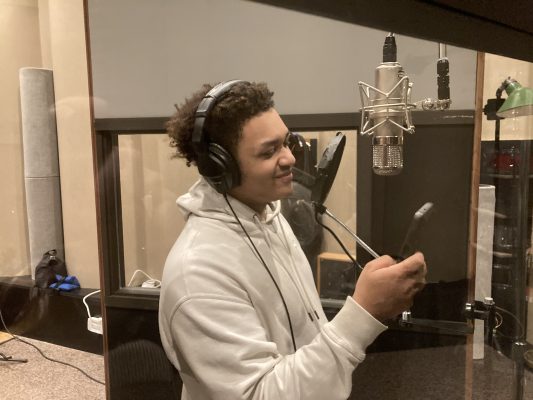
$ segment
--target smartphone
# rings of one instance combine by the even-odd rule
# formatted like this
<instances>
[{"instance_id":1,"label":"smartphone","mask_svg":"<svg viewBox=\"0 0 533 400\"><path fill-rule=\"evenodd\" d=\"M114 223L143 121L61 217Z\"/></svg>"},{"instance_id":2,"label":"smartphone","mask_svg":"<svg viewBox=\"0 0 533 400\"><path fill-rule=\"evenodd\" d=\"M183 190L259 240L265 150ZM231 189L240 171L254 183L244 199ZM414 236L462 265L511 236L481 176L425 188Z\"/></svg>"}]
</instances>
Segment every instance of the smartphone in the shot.
<instances>
[{"instance_id":1,"label":"smartphone","mask_svg":"<svg viewBox=\"0 0 533 400\"><path fill-rule=\"evenodd\" d=\"M405 259L415 253L419 249L419 245L421 234L422 229L428 220L434 209L432 202L427 202L415 212L409 227L400 251L399 255L401 259Z\"/></svg>"}]
</instances>

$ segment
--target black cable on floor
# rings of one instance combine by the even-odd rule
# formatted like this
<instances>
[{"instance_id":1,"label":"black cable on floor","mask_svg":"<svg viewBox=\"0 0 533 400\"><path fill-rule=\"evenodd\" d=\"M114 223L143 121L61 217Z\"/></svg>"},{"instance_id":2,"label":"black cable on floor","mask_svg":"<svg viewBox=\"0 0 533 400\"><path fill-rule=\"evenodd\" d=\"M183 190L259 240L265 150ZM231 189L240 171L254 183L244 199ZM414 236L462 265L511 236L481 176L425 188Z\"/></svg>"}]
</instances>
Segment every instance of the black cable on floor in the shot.
<instances>
[{"instance_id":1,"label":"black cable on floor","mask_svg":"<svg viewBox=\"0 0 533 400\"><path fill-rule=\"evenodd\" d=\"M76 366L66 362L50 358L50 357L46 356L40 348L33 344L24 340L10 332L4 320L2 313L0 308L0 319L5 330L9 334L15 339L21 342L34 348L39 352L41 356L47 360L67 366L76 369L88 378L93 381L101 385L105 385L105 383L96 379L92 377L82 369Z\"/></svg>"}]
</instances>

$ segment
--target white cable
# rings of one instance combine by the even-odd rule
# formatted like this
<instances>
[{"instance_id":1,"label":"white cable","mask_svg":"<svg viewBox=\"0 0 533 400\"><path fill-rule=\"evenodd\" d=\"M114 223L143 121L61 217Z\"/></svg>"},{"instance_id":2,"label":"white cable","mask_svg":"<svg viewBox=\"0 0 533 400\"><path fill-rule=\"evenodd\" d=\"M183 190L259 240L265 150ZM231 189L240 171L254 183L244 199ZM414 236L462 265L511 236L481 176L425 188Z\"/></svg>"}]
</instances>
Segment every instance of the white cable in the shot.
<instances>
[{"instance_id":1,"label":"white cable","mask_svg":"<svg viewBox=\"0 0 533 400\"><path fill-rule=\"evenodd\" d=\"M499 328L502 325L503 321L503 316L497 312L495 312L496 319L497 325L493 328L495 329ZM499 316L499 321L498 319Z\"/></svg>"},{"instance_id":2,"label":"white cable","mask_svg":"<svg viewBox=\"0 0 533 400\"><path fill-rule=\"evenodd\" d=\"M102 290L96 290L86 295L82 300L87 310L87 312L90 319L91 317L90 310L86 301L87 298L92 295L99 293Z\"/></svg>"},{"instance_id":3,"label":"white cable","mask_svg":"<svg viewBox=\"0 0 533 400\"><path fill-rule=\"evenodd\" d=\"M148 279L148 281L152 282L154 285L153 287L157 288L161 286L161 281L156 279L155 279L142 270L138 269L136 270L135 270L127 286L130 287L137 273L140 272L145 275Z\"/></svg>"}]
</instances>

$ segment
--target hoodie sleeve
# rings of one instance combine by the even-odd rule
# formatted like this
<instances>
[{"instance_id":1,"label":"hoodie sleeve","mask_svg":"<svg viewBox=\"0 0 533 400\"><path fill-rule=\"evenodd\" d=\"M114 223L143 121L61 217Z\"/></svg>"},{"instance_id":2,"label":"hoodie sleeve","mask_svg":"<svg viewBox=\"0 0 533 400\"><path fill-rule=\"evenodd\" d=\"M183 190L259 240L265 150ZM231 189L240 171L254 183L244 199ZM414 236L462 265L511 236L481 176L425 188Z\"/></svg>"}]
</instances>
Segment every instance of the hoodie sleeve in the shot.
<instances>
[{"instance_id":1,"label":"hoodie sleeve","mask_svg":"<svg viewBox=\"0 0 533 400\"><path fill-rule=\"evenodd\" d=\"M282 355L273 341L269 340L251 304L243 299L220 295L207 294L183 299L176 306L168 321L172 340L179 350L179 357L185 361L189 370L180 373L190 374L206 389L211 399L222 400L250 399L259 400L286 399L291 400L332 400L348 398L352 389L352 371L365 359L365 349L386 327L371 316L350 297L333 320L325 324L315 338L308 344L299 348L294 354Z\"/></svg>"}]
</instances>

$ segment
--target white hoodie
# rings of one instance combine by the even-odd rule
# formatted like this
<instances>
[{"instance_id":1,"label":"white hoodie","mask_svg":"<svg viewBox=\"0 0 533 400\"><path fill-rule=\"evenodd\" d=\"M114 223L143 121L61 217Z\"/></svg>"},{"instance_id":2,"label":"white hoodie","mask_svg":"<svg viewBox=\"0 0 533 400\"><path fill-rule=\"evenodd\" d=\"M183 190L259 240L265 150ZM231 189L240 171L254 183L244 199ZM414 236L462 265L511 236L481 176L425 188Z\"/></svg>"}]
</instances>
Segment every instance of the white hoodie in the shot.
<instances>
[{"instance_id":1,"label":"white hoodie","mask_svg":"<svg viewBox=\"0 0 533 400\"><path fill-rule=\"evenodd\" d=\"M332 321L327 321L321 306L308 262L288 223L280 213L279 200L268 207L266 219L262 222L254 211L235 199L227 197L280 288L288 308L297 348L294 353L287 314L277 289L223 197L202 179L177 201L187 220L186 226L168 255L163 274L159 313L160 336L167 356L179 371L184 384L182 400L238 400L242 399L267 400L281 399L332 400L349 398L352 387L352 372L365 357L365 349L386 327L370 315L350 297Z\"/></svg>"}]
</instances>

